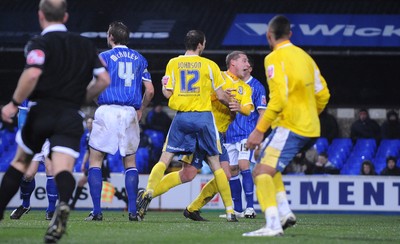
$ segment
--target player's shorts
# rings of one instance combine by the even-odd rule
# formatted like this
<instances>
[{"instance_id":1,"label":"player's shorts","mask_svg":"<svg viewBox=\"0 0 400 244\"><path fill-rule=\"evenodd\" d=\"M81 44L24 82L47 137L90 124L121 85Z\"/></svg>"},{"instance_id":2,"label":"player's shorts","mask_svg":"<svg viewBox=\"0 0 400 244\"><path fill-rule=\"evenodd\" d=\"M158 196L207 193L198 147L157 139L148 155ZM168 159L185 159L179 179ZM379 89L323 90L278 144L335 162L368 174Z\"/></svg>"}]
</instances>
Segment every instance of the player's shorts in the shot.
<instances>
[{"instance_id":1,"label":"player's shorts","mask_svg":"<svg viewBox=\"0 0 400 244\"><path fill-rule=\"evenodd\" d=\"M42 151L39 153L35 154L32 160L32 161L45 162L45 158L49 155L50 149L50 142L47 140L46 140L42 147Z\"/></svg>"},{"instance_id":2,"label":"player's shorts","mask_svg":"<svg viewBox=\"0 0 400 244\"><path fill-rule=\"evenodd\" d=\"M50 143L51 152L60 152L71 156L75 158L79 158L80 146L80 140L83 133L83 120L84 114L79 110L79 106L58 101L44 101L42 100L31 106L24 125L22 129L17 132L16 141L21 148L28 154L34 155L33 154L41 152L44 142L48 139Z\"/></svg>"},{"instance_id":3,"label":"player's shorts","mask_svg":"<svg viewBox=\"0 0 400 244\"><path fill-rule=\"evenodd\" d=\"M185 163L190 164L198 169L201 169L203 165L202 163L203 161L207 161L206 154L199 151L196 151L195 153L188 155L182 155L179 160ZM224 137L223 137L220 132L221 144L222 152L219 156L219 161L221 162L225 162L223 161L229 162L229 156L227 151L224 145Z\"/></svg>"},{"instance_id":4,"label":"player's shorts","mask_svg":"<svg viewBox=\"0 0 400 244\"><path fill-rule=\"evenodd\" d=\"M253 150L247 150L246 145L247 139L244 139L239 142L234 143L230 144L224 144L229 156L229 161L231 166L233 166L238 165L238 161L241 160L247 160L253 163L255 163L254 155Z\"/></svg>"},{"instance_id":5,"label":"player's shorts","mask_svg":"<svg viewBox=\"0 0 400 244\"><path fill-rule=\"evenodd\" d=\"M266 139L263 143L258 163L265 164L274 168L281 172L284 170L284 169L290 162L296 154L315 142L315 138L310 138L301 136L285 128L281 127L276 127Z\"/></svg>"},{"instance_id":6,"label":"player's shorts","mask_svg":"<svg viewBox=\"0 0 400 244\"><path fill-rule=\"evenodd\" d=\"M197 150L201 150L199 152L210 156L219 155L222 149L220 141L220 137L217 130L213 114L210 112L178 112L173 120L165 142L163 150L172 153L189 154L193 153Z\"/></svg>"},{"instance_id":7,"label":"player's shorts","mask_svg":"<svg viewBox=\"0 0 400 244\"><path fill-rule=\"evenodd\" d=\"M136 153L139 144L140 136L140 129L136 111L134 107L130 106L112 105L101 105L95 112L92 128L89 140L89 146L99 151L115 155L118 149L122 157Z\"/></svg>"}]
</instances>

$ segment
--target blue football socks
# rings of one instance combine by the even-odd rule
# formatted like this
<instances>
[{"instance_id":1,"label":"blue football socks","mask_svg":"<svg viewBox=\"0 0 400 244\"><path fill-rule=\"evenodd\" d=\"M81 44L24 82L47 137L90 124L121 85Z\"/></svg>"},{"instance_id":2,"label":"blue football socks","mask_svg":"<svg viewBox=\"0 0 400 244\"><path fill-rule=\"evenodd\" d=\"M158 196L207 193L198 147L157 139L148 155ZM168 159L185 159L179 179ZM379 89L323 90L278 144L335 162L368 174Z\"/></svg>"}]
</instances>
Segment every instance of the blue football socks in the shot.
<instances>
[{"instance_id":1,"label":"blue football socks","mask_svg":"<svg viewBox=\"0 0 400 244\"><path fill-rule=\"evenodd\" d=\"M125 171L125 186L128 199L128 212L134 214L136 214L137 209L136 208L136 201L139 181L138 172L136 168L127 168Z\"/></svg>"},{"instance_id":2,"label":"blue football socks","mask_svg":"<svg viewBox=\"0 0 400 244\"><path fill-rule=\"evenodd\" d=\"M97 167L93 167L89 169L88 174L88 181L90 190L90 194L92 198L93 206L93 215L96 215L101 213L101 201L102 181L102 175L101 168Z\"/></svg>"}]
</instances>

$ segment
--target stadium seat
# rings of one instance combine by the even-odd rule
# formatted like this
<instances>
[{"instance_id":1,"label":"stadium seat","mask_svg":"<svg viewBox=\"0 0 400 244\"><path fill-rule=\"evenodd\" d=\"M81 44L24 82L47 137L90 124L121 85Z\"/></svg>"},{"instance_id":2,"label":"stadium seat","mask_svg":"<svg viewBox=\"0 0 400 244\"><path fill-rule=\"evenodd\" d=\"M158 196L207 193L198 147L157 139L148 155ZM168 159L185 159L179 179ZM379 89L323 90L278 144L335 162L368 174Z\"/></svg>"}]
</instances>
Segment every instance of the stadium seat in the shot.
<instances>
[{"instance_id":1,"label":"stadium seat","mask_svg":"<svg viewBox=\"0 0 400 244\"><path fill-rule=\"evenodd\" d=\"M136 167L138 171L139 174L146 174L150 173L149 165L150 155L149 149L146 147L139 147L136 153Z\"/></svg>"},{"instance_id":2,"label":"stadium seat","mask_svg":"<svg viewBox=\"0 0 400 244\"><path fill-rule=\"evenodd\" d=\"M329 144L328 140L326 139L328 138L321 137L317 139L315 145L316 149L318 153L325 152L327 152Z\"/></svg>"},{"instance_id":3,"label":"stadium seat","mask_svg":"<svg viewBox=\"0 0 400 244\"><path fill-rule=\"evenodd\" d=\"M337 169L341 169L343 166L343 164L344 160L339 156L340 157L334 156L332 157L328 157L328 159Z\"/></svg>"},{"instance_id":4,"label":"stadium seat","mask_svg":"<svg viewBox=\"0 0 400 244\"><path fill-rule=\"evenodd\" d=\"M124 172L124 167L122 162L122 158L120 155L119 151L117 151L115 155L113 155L109 154L107 157L109 169L110 169L110 172L117 172L119 173Z\"/></svg>"},{"instance_id":5,"label":"stadium seat","mask_svg":"<svg viewBox=\"0 0 400 244\"><path fill-rule=\"evenodd\" d=\"M146 129L145 131L144 129L144 133L148 136L151 141L152 146L158 148L162 148L164 143L165 137L163 132L155 130L150 129Z\"/></svg>"},{"instance_id":6,"label":"stadium seat","mask_svg":"<svg viewBox=\"0 0 400 244\"><path fill-rule=\"evenodd\" d=\"M369 148L375 151L377 146L376 141L375 139L357 139L357 140L355 144L354 148L358 150L358 149L363 148Z\"/></svg>"},{"instance_id":7,"label":"stadium seat","mask_svg":"<svg viewBox=\"0 0 400 244\"><path fill-rule=\"evenodd\" d=\"M385 139L383 140L382 140L377 150L377 156L386 158L386 157L390 156L399 157L400 155L400 140L391 140Z\"/></svg>"}]
</instances>

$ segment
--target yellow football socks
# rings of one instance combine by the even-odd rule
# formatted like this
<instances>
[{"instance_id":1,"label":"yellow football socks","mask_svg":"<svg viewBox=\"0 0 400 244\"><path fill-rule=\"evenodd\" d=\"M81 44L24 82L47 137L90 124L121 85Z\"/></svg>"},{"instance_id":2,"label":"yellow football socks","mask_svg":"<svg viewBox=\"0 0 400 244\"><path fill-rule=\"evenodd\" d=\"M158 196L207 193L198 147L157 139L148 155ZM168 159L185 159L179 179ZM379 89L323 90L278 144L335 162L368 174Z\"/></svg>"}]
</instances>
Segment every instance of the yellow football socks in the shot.
<instances>
[{"instance_id":1,"label":"yellow football socks","mask_svg":"<svg viewBox=\"0 0 400 244\"><path fill-rule=\"evenodd\" d=\"M163 177L162 178L160 182L157 186L155 190L154 189L153 197L156 197L163 194L172 188L178 185L182 184L179 173L179 171L175 171L168 174Z\"/></svg>"},{"instance_id":2,"label":"yellow football socks","mask_svg":"<svg viewBox=\"0 0 400 244\"><path fill-rule=\"evenodd\" d=\"M271 176L267 174L262 174L255 177L254 182L256 186L256 193L261 209L263 212L268 208L272 206L277 206L276 200L276 196L274 182Z\"/></svg>"},{"instance_id":3,"label":"yellow football socks","mask_svg":"<svg viewBox=\"0 0 400 244\"><path fill-rule=\"evenodd\" d=\"M218 192L218 188L216 183L215 178L213 178L203 187L200 193L194 201L187 207L188 211L192 212L200 210L203 206L209 202Z\"/></svg>"},{"instance_id":4,"label":"yellow football socks","mask_svg":"<svg viewBox=\"0 0 400 244\"><path fill-rule=\"evenodd\" d=\"M160 161L154 166L150 174L146 190L155 192L154 191L159 184L164 174L166 169L166 165L162 162Z\"/></svg>"},{"instance_id":5,"label":"yellow football socks","mask_svg":"<svg viewBox=\"0 0 400 244\"><path fill-rule=\"evenodd\" d=\"M220 194L224 204L227 213L234 213L233 207L233 203L231 193L230 187L225 173L223 169L221 168L214 172L214 176L217 184L218 190Z\"/></svg>"},{"instance_id":6,"label":"yellow football socks","mask_svg":"<svg viewBox=\"0 0 400 244\"><path fill-rule=\"evenodd\" d=\"M278 171L279 172L276 172L273 178L273 182L275 186L275 189L276 193L281 192L285 192L285 189L282 178L282 174Z\"/></svg>"}]
</instances>

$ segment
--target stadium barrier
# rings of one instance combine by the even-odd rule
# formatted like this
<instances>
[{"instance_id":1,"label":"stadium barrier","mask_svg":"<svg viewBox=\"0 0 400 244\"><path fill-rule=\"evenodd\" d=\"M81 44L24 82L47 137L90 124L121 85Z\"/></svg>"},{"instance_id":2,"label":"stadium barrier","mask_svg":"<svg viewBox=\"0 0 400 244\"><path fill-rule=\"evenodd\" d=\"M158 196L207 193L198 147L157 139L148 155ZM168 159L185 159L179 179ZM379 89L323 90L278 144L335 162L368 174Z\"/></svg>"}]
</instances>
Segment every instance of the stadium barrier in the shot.
<instances>
[{"instance_id":1,"label":"stadium barrier","mask_svg":"<svg viewBox=\"0 0 400 244\"><path fill-rule=\"evenodd\" d=\"M302 176L284 175L283 177L286 188L288 198L293 211L331 211L356 212L360 211L371 212L395 212L400 214L400 177L380 176L317 175L307 176ZM201 189L212 177L212 175L198 175L192 182L181 185L174 188L160 197L153 199L149 208L155 210L178 210L183 209L197 196ZM36 176L36 188L31 198L31 206L34 208L43 208L47 207L46 184L46 177L44 173L38 173ZM76 208L91 208L92 206L88 185L86 185L80 200L76 204ZM110 181L119 191L124 188L124 178L123 174L117 173L112 173ZM203 209L224 209L221 197L217 194ZM111 202L102 202L102 207L112 209L125 208L124 202L114 197ZM18 207L21 203L19 192L11 201L8 207L13 208ZM148 175L140 175L139 187L145 187L148 180ZM80 173L74 173L74 177L78 180L82 174ZM258 201L254 207L259 210ZM3 177L4 173L0 173L0 179ZM245 200L243 195L243 204L245 204Z\"/></svg>"}]
</instances>

